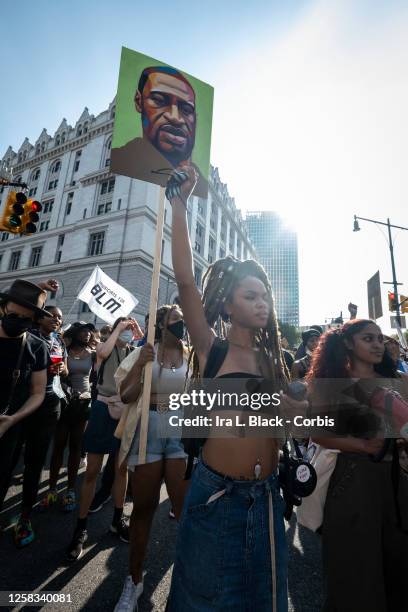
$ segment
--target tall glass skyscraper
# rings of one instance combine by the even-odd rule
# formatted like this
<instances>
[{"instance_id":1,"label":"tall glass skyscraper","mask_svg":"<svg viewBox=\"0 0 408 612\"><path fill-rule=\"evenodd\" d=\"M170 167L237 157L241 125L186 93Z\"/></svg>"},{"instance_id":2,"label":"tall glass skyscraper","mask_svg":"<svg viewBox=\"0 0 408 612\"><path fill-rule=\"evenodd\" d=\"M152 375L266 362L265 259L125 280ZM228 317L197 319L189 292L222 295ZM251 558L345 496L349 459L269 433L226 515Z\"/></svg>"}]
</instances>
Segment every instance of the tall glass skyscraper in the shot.
<instances>
[{"instance_id":1,"label":"tall glass skyscraper","mask_svg":"<svg viewBox=\"0 0 408 612\"><path fill-rule=\"evenodd\" d=\"M275 299L276 308L279 320L295 326L299 326L299 289L298 266L298 253L297 236L295 232L287 227L284 222L276 213L267 211L247 212L246 217L246 224L249 235L257 251L260 262L265 269L269 277Z\"/></svg>"}]
</instances>

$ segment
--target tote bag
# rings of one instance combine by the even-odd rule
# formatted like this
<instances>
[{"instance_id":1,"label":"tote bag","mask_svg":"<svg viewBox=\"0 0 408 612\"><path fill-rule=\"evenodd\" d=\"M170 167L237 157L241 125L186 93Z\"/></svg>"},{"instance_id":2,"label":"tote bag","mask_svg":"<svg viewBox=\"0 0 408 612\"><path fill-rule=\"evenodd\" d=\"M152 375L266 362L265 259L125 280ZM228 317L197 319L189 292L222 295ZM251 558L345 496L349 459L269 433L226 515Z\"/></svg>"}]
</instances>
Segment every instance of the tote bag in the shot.
<instances>
[{"instance_id":1,"label":"tote bag","mask_svg":"<svg viewBox=\"0 0 408 612\"><path fill-rule=\"evenodd\" d=\"M308 448L309 457L312 451L312 447L316 447L313 456L310 460L311 465L315 468L317 476L317 483L314 492L309 496L302 499L301 506L297 508L297 522L301 525L313 531L317 531L323 523L324 506L331 477L336 465L338 450L327 449L312 442Z\"/></svg>"}]
</instances>

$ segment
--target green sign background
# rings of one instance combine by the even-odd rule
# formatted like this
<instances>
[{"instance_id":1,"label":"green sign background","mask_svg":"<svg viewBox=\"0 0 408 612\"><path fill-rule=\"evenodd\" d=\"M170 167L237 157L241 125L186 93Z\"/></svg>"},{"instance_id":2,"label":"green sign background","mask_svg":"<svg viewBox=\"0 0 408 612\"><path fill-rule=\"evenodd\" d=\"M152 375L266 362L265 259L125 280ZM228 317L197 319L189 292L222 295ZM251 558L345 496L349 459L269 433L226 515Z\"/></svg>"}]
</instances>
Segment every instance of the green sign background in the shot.
<instances>
[{"instance_id":1,"label":"green sign background","mask_svg":"<svg viewBox=\"0 0 408 612\"><path fill-rule=\"evenodd\" d=\"M165 63L122 46L122 48L116 103L114 132L112 142L112 148L122 147L131 140L143 136L140 114L135 110L134 98L140 76L145 67L164 66L170 66ZM183 71L178 70L191 84L194 89L196 97L196 113L197 119L195 144L192 155L192 160L198 167L203 176L208 180L210 163L211 131L212 124L213 102L214 88Z\"/></svg>"}]
</instances>

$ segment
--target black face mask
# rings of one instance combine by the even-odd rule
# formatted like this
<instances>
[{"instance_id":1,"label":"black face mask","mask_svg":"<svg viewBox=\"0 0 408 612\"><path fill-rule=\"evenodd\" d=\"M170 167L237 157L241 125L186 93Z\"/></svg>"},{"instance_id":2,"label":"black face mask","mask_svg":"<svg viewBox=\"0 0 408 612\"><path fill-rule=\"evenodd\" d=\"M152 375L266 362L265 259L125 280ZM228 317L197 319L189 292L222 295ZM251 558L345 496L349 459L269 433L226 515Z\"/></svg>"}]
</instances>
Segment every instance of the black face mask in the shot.
<instances>
[{"instance_id":1,"label":"black face mask","mask_svg":"<svg viewBox=\"0 0 408 612\"><path fill-rule=\"evenodd\" d=\"M184 334L184 320L180 320L167 326L167 330L174 336L178 339L180 340L183 338Z\"/></svg>"},{"instance_id":2,"label":"black face mask","mask_svg":"<svg viewBox=\"0 0 408 612\"><path fill-rule=\"evenodd\" d=\"M1 320L1 324L4 331L9 337L17 337L28 331L33 324L33 322L30 318L26 318L20 317L13 313L3 315Z\"/></svg>"}]
</instances>

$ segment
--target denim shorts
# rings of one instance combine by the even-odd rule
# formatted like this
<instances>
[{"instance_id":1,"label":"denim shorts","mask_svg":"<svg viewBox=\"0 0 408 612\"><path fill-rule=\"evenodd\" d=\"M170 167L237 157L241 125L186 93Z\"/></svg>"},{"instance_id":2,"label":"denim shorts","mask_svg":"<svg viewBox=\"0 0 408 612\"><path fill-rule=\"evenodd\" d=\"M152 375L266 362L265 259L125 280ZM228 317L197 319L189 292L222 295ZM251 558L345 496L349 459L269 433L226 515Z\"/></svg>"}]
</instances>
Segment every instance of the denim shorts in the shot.
<instances>
[{"instance_id":1,"label":"denim shorts","mask_svg":"<svg viewBox=\"0 0 408 612\"><path fill-rule=\"evenodd\" d=\"M213 612L217 611L252 612L273 612L273 585L271 555L270 523L273 522L276 612L288 612L287 579L288 556L283 515L284 503L279 491L277 473L262 481L236 481L214 472L200 460L194 471L190 487L187 493L179 526L175 560L167 612ZM272 506L272 518L268 513Z\"/></svg>"},{"instance_id":2,"label":"denim shorts","mask_svg":"<svg viewBox=\"0 0 408 612\"><path fill-rule=\"evenodd\" d=\"M99 400L94 400L91 406L91 412L88 424L84 434L83 445L83 451L95 454L108 454L113 451L118 450L120 446L120 440L114 437L114 433L118 424L118 420L113 419L110 415L107 404Z\"/></svg>"},{"instance_id":3,"label":"denim shorts","mask_svg":"<svg viewBox=\"0 0 408 612\"><path fill-rule=\"evenodd\" d=\"M161 413L151 410L149 412L146 457L146 463L151 463L165 459L186 459L186 454L180 440L181 438L181 427L177 428L169 426L168 419L172 412ZM140 422L134 436L127 460L128 468L133 471L135 466L138 465Z\"/></svg>"}]
</instances>

